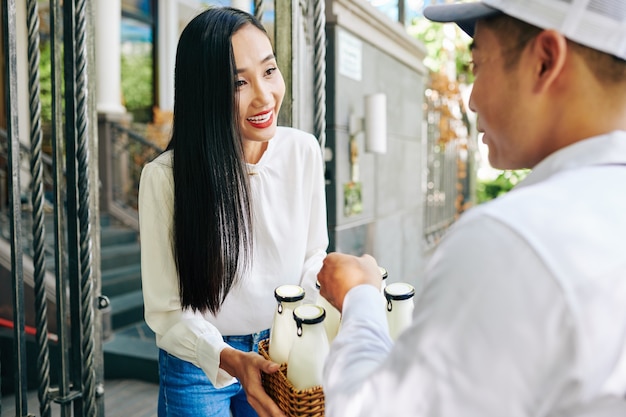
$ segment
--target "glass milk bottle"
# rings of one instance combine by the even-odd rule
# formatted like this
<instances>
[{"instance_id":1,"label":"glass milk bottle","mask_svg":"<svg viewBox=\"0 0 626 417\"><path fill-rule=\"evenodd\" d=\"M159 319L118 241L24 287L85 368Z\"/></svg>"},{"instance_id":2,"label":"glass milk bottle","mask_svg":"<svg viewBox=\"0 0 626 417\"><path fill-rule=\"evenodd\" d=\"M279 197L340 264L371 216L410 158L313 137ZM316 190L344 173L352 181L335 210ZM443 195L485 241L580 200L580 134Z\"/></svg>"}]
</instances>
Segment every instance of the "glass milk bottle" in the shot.
<instances>
[{"instance_id":1,"label":"glass milk bottle","mask_svg":"<svg viewBox=\"0 0 626 417\"><path fill-rule=\"evenodd\" d=\"M384 291L386 287L386 281L388 277L388 273L386 269L386 268L379 266L380 273L382 278L380 291L381 293L381 297L382 303L386 308L387 302L387 301L385 297Z\"/></svg>"},{"instance_id":2,"label":"glass milk bottle","mask_svg":"<svg viewBox=\"0 0 626 417\"><path fill-rule=\"evenodd\" d=\"M315 303L325 309L326 315L324 321L323 321L329 344L334 339L338 332L340 324L341 313L333 306L319 293ZM320 285L319 280L316 284L316 288L320 291Z\"/></svg>"},{"instance_id":3,"label":"glass milk bottle","mask_svg":"<svg viewBox=\"0 0 626 417\"><path fill-rule=\"evenodd\" d=\"M270 331L268 354L273 361L282 364L288 361L289 354L296 331L296 325L293 316L294 309L301 304L305 296L305 292L303 288L297 285L283 285L276 288L274 294L277 301L277 307L275 311L272 325Z\"/></svg>"},{"instance_id":4,"label":"glass milk bottle","mask_svg":"<svg viewBox=\"0 0 626 417\"><path fill-rule=\"evenodd\" d=\"M381 286L381 292L384 296L384 290L386 286L386 280L388 276L388 274L387 270L383 267L379 266L379 268L381 275L382 279Z\"/></svg>"},{"instance_id":5,"label":"glass milk bottle","mask_svg":"<svg viewBox=\"0 0 626 417\"><path fill-rule=\"evenodd\" d=\"M296 323L297 333L294 339L287 366L287 378L293 385L296 390L305 390L322 384L322 375L324 363L329 351L329 345L324 326L325 312L322 307L314 304L304 304L294 309L293 316Z\"/></svg>"},{"instance_id":6,"label":"glass milk bottle","mask_svg":"<svg viewBox=\"0 0 626 417\"><path fill-rule=\"evenodd\" d=\"M384 293L387 303L387 319L391 338L395 341L401 332L411 324L412 320L412 315L414 307L414 299L415 291L412 285L405 283L398 282L389 284L384 288Z\"/></svg>"}]
</instances>

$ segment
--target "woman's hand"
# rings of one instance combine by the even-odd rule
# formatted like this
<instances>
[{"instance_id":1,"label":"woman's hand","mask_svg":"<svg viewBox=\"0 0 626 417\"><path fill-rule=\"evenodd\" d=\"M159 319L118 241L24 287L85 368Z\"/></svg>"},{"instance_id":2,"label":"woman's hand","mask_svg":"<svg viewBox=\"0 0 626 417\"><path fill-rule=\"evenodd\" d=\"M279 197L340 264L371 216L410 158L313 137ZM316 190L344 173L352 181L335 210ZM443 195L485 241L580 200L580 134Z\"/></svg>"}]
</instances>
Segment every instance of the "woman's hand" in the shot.
<instances>
[{"instance_id":1,"label":"woman's hand","mask_svg":"<svg viewBox=\"0 0 626 417\"><path fill-rule=\"evenodd\" d=\"M320 284L320 293L325 298L335 307L341 312L345 296L349 290L356 286L364 284L369 284L380 288L382 281L380 271L374 258L369 255L364 255L360 257L338 253L329 253L324 260L323 266L317 276Z\"/></svg>"},{"instance_id":2,"label":"woman's hand","mask_svg":"<svg viewBox=\"0 0 626 417\"><path fill-rule=\"evenodd\" d=\"M221 351L220 358L220 367L230 374L238 379L246 393L248 401L259 415L259 417L286 417L273 400L266 393L262 385L261 376L261 371L270 374L278 371L280 367L279 364L269 361L264 358L256 352L245 352L232 348L225 348Z\"/></svg>"}]
</instances>

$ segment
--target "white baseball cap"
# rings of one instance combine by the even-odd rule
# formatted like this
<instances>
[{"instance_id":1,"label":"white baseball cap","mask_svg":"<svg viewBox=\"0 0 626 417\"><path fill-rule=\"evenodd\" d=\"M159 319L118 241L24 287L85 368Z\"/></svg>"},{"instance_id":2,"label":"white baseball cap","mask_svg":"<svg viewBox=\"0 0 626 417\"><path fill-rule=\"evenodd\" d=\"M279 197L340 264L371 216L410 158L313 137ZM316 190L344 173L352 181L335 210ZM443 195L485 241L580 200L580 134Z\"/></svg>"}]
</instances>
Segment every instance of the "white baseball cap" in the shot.
<instances>
[{"instance_id":1,"label":"white baseball cap","mask_svg":"<svg viewBox=\"0 0 626 417\"><path fill-rule=\"evenodd\" d=\"M626 0L483 0L476 2L434 5L424 8L424 16L432 21L441 22L455 22L467 33L473 37L475 21L503 13L543 29L552 29L561 33L567 38L582 45L613 55L626 61Z\"/></svg>"}]
</instances>

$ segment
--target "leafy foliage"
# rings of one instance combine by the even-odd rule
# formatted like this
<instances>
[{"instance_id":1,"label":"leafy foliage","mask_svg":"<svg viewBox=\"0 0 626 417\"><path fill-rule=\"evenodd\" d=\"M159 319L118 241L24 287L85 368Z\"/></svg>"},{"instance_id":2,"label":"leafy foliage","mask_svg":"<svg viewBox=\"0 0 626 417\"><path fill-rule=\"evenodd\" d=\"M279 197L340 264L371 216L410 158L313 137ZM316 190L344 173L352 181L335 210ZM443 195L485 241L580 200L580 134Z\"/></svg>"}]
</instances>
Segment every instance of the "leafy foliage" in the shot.
<instances>
[{"instance_id":1,"label":"leafy foliage","mask_svg":"<svg viewBox=\"0 0 626 417\"><path fill-rule=\"evenodd\" d=\"M50 41L40 43L40 63L39 67L40 85L41 116L43 124L48 123L52 120L52 84L51 61L51 50Z\"/></svg>"},{"instance_id":2,"label":"leafy foliage","mask_svg":"<svg viewBox=\"0 0 626 417\"><path fill-rule=\"evenodd\" d=\"M153 96L153 73L152 56L151 49L131 54L122 54L121 61L121 84L123 96L123 102L128 112L134 115L134 121L139 122L145 122L150 121L152 116Z\"/></svg>"},{"instance_id":3,"label":"leafy foliage","mask_svg":"<svg viewBox=\"0 0 626 417\"><path fill-rule=\"evenodd\" d=\"M506 170L501 172L496 178L488 180L479 180L477 186L477 202L482 203L493 199L509 191L517 184L525 178L529 172L529 170L524 169L522 170Z\"/></svg>"},{"instance_id":4,"label":"leafy foliage","mask_svg":"<svg viewBox=\"0 0 626 417\"><path fill-rule=\"evenodd\" d=\"M471 84L473 81L473 75L470 68L471 56L469 48L470 39L460 29L455 26L447 25L440 23L430 21L424 18L415 18L410 28L408 29L410 34L419 40L425 45L427 53L424 62L426 66L434 73L438 73L445 70L445 65L450 61L451 57L455 62L457 81L464 84ZM455 30L455 36L447 36L445 30Z\"/></svg>"}]
</instances>

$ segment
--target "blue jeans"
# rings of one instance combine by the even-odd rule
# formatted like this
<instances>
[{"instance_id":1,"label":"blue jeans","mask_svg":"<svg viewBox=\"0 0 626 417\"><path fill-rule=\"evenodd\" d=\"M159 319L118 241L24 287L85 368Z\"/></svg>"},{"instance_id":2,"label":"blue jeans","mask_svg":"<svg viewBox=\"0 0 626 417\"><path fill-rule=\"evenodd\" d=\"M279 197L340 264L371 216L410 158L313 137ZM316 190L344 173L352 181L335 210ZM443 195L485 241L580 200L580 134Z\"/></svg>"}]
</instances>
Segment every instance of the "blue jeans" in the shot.
<instances>
[{"instance_id":1,"label":"blue jeans","mask_svg":"<svg viewBox=\"0 0 626 417\"><path fill-rule=\"evenodd\" d=\"M180 359L160 349L159 354L159 376L160 380L158 406L158 417L231 417L259 417L249 404L245 393L239 381L221 389L215 388L202 369L189 362ZM260 341L269 337L269 329L261 332L243 336L224 336L224 341L234 348L243 351L258 351L258 345Z\"/></svg>"}]
</instances>

